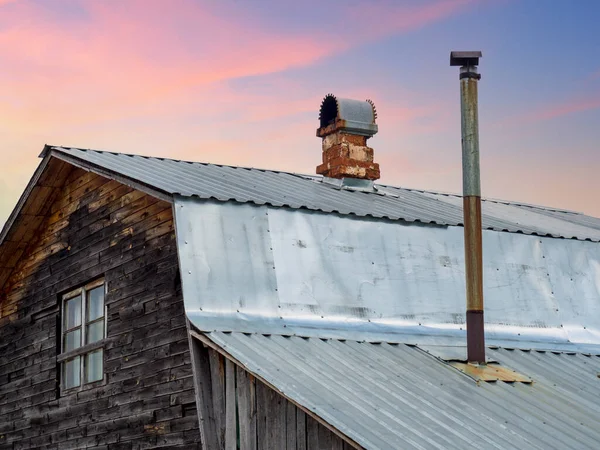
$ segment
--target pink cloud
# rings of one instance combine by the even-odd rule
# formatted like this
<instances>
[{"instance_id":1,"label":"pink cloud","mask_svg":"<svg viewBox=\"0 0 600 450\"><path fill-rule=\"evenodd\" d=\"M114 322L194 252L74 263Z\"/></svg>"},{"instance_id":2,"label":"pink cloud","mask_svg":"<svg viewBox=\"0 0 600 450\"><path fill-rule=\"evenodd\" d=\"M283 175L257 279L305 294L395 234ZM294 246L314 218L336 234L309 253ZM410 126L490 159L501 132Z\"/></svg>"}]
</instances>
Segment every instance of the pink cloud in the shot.
<instances>
[{"instance_id":1,"label":"pink cloud","mask_svg":"<svg viewBox=\"0 0 600 450\"><path fill-rule=\"evenodd\" d=\"M392 1L383 1L362 3L349 7L346 14L347 22L355 25L352 29L354 35L364 39L375 39L400 32L406 32L418 29L455 14L463 9L475 0L446 0L431 2L420 2L409 6Z\"/></svg>"},{"instance_id":2,"label":"pink cloud","mask_svg":"<svg viewBox=\"0 0 600 450\"><path fill-rule=\"evenodd\" d=\"M535 120L547 120L571 114L600 108L600 98L596 98L594 99L589 99L576 101L572 101L550 107L550 108L539 111L531 116Z\"/></svg>"},{"instance_id":3,"label":"pink cloud","mask_svg":"<svg viewBox=\"0 0 600 450\"><path fill-rule=\"evenodd\" d=\"M177 3L184 8L169 11L167 2L134 2L126 4L139 6L125 11L114 7L117 3L89 2L91 22L68 23L63 26L45 22L45 17L38 10L28 25L13 25L0 34L0 53L12 60L15 71L12 84L24 91L35 90L34 96L42 99L55 98L58 90L79 91L74 101L89 100L98 105L109 98L119 97L121 101L160 98L194 87L228 79L270 73L311 63L332 50L331 44L324 44L309 36L273 36L243 24L228 23L188 1ZM194 20L195 35L189 38L196 44L179 45L177 20ZM12 20L12 24L21 24L20 20Z\"/></svg>"},{"instance_id":4,"label":"pink cloud","mask_svg":"<svg viewBox=\"0 0 600 450\"><path fill-rule=\"evenodd\" d=\"M465 1L445 1L412 8L398 7L391 3L375 3L366 7L341 9L342 20L330 31L303 33L277 33L235 17L220 17L202 4L188 0L180 0L176 9L168 2L153 0L123 2L88 2L79 4L86 7L85 18L58 20L52 13L25 1L4 15L4 31L0 33L0 52L7 60L14 93L22 104L30 97L38 104L51 102L68 103L93 102L97 110L117 99L121 105L128 101L150 101L179 94L195 87L235 78L268 74L312 64L330 54L344 50L366 39L372 39L394 32L408 31L455 12ZM361 27L347 27L360 18Z\"/></svg>"},{"instance_id":5,"label":"pink cloud","mask_svg":"<svg viewBox=\"0 0 600 450\"><path fill-rule=\"evenodd\" d=\"M510 122L536 122L549 120L581 112L594 110L600 108L600 97L594 97L596 98L586 99L570 100L565 102L547 106L533 110L518 117L510 119Z\"/></svg>"},{"instance_id":6,"label":"pink cloud","mask_svg":"<svg viewBox=\"0 0 600 450\"><path fill-rule=\"evenodd\" d=\"M595 80L600 79L600 70L598 70L590 75L587 79L587 81Z\"/></svg>"},{"instance_id":7,"label":"pink cloud","mask_svg":"<svg viewBox=\"0 0 600 450\"><path fill-rule=\"evenodd\" d=\"M520 114L508 117L495 123L493 126L498 127L503 127L518 124L528 124L550 120L578 113L600 109L600 96L591 94L590 98L585 99L581 98L571 99L563 102L537 107Z\"/></svg>"},{"instance_id":8,"label":"pink cloud","mask_svg":"<svg viewBox=\"0 0 600 450\"><path fill-rule=\"evenodd\" d=\"M319 146L314 134L317 110L324 92L316 92L301 81L292 86L288 80L270 85L267 94L234 87L231 80L280 73L290 69L310 66L329 56L388 35L410 31L456 13L466 3L462 1L439 1L406 8L393 2L370 3L366 6L341 6L330 27L317 30L306 28L278 31L251 15L223 14L213 8L216 3L184 0L173 2L159 0L34 2L26 0L0 0L0 56L2 60L1 82L0 134L3 144L0 155L4 167L3 180L18 190L10 190L11 203L34 169L37 154L44 143L97 147L115 150L241 164L253 161L260 166L313 172ZM391 127L416 122L438 112L406 103L392 104L392 100L371 91L355 93L361 98L373 97ZM0 218L8 213L6 200L0 207ZM347 26L358 21L364 26Z\"/></svg>"}]
</instances>

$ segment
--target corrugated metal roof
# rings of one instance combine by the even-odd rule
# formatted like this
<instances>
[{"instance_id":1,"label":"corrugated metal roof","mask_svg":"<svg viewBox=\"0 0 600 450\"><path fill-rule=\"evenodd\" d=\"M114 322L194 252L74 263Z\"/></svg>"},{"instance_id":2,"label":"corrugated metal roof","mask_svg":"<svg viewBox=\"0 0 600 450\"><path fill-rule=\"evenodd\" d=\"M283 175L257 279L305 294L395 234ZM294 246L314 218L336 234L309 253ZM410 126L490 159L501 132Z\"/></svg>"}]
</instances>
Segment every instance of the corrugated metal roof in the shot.
<instances>
[{"instance_id":1,"label":"corrugated metal roof","mask_svg":"<svg viewBox=\"0 0 600 450\"><path fill-rule=\"evenodd\" d=\"M488 350L490 358L533 379L534 384L496 382L480 384L418 348L405 345L375 344L347 341L254 334L212 332L205 335L254 374L270 383L288 397L314 413L352 439L368 449L461 449L474 446L478 448L559 449L597 448L600 441L600 381L597 376L600 371L600 357L569 354L502 349Z\"/></svg>"},{"instance_id":2,"label":"corrugated metal roof","mask_svg":"<svg viewBox=\"0 0 600 450\"><path fill-rule=\"evenodd\" d=\"M447 225L462 225L462 206L460 197L395 187L376 185L379 191L371 193L338 188L322 181L318 177L266 170L187 162L174 160L61 147L49 147L45 150L61 158L101 168L170 195L176 194L223 201L248 202L345 214ZM600 241L600 219L576 213L538 207L492 201L483 201L483 225L485 229L585 240Z\"/></svg>"}]
</instances>

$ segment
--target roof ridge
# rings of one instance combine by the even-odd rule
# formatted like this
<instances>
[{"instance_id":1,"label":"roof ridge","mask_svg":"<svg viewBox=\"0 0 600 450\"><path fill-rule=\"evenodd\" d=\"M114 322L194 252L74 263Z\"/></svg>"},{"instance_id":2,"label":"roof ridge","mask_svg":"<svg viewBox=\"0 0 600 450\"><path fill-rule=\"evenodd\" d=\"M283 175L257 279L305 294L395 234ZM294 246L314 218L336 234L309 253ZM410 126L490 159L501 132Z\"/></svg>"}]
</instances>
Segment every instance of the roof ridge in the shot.
<instances>
[{"instance_id":1,"label":"roof ridge","mask_svg":"<svg viewBox=\"0 0 600 450\"><path fill-rule=\"evenodd\" d=\"M313 180L313 181L322 179L322 176L272 169L267 169L256 167L240 166L207 162L195 161L130 153L116 152L104 150L79 148L80 147L54 146L46 144L40 157L44 157L48 150L76 150L86 152L91 152L115 155L119 156L138 157L146 159L169 161L190 164L197 164L205 166L213 166L230 168L234 169L255 170L265 172L290 175ZM571 214L578 215L585 215L584 213L550 206L539 205L516 201L482 197L482 201L540 210L545 211ZM388 188L429 194L462 198L462 194L440 191L398 186L381 183L375 183L376 187Z\"/></svg>"},{"instance_id":2,"label":"roof ridge","mask_svg":"<svg viewBox=\"0 0 600 450\"><path fill-rule=\"evenodd\" d=\"M568 213L576 215L586 215L582 212L580 212L566 209L528 203L524 202L484 197L480 197L482 201L509 205L514 206L533 208L549 211L564 213ZM451 196L460 198L464 197L461 194L449 192L416 188L412 188L376 183L376 186L380 186L386 188L400 189L413 192L426 193L443 196Z\"/></svg>"},{"instance_id":3,"label":"roof ridge","mask_svg":"<svg viewBox=\"0 0 600 450\"><path fill-rule=\"evenodd\" d=\"M166 157L152 156L140 154L128 153L94 149L88 148L88 149L76 147L60 146L55 146L47 145L47 149L45 147L44 151L48 149L57 151L66 150L76 150L86 152L91 152L116 155L119 156L138 157L147 159L164 160L181 163L206 165L210 165L235 169L256 170L275 173L283 173L291 175L306 177L316 177L320 178L322 176L305 174L295 172L291 172L283 170L269 169L259 167L255 167L235 165L225 164L210 162L195 161L180 159ZM43 151L40 156L41 157L45 156Z\"/></svg>"}]
</instances>

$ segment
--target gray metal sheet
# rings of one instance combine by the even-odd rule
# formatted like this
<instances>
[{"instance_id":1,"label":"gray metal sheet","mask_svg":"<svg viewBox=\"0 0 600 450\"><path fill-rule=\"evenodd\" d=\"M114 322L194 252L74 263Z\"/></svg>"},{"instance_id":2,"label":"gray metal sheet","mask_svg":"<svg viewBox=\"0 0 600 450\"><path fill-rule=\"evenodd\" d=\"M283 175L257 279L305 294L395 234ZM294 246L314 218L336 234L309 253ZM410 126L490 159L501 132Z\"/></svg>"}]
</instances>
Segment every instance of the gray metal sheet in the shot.
<instances>
[{"instance_id":1,"label":"gray metal sheet","mask_svg":"<svg viewBox=\"0 0 600 450\"><path fill-rule=\"evenodd\" d=\"M461 449L470 447L504 449L596 449L600 440L600 392L597 375L600 370L600 357L587 357L580 354L559 354L500 349L489 350L490 357L501 364L533 379L534 384L496 382L478 384L455 369L415 347L404 345L375 344L325 339L214 332L206 334L210 339L254 374L264 379L285 395L314 413L352 439L368 449Z\"/></svg>"},{"instance_id":2,"label":"gray metal sheet","mask_svg":"<svg viewBox=\"0 0 600 450\"><path fill-rule=\"evenodd\" d=\"M176 196L175 209L177 237L186 313L195 326L204 331L262 332L375 341L414 343L426 345L454 345L465 340L465 289L463 234L461 228L421 225L245 204L210 202ZM490 344L523 348L538 348L600 352L600 247L596 243L483 231L486 338Z\"/></svg>"},{"instance_id":3,"label":"gray metal sheet","mask_svg":"<svg viewBox=\"0 0 600 450\"><path fill-rule=\"evenodd\" d=\"M166 193L225 201L247 202L307 209L351 215L447 225L462 225L462 205L460 197L386 186L378 186L379 192L369 193L337 188L327 183L322 183L320 178L283 172L197 163L61 147L51 147L50 151L57 156L70 157L113 172ZM518 205L483 201L483 227L491 230L515 232L600 241L600 220L577 214L563 212L541 207L523 207Z\"/></svg>"},{"instance_id":4,"label":"gray metal sheet","mask_svg":"<svg viewBox=\"0 0 600 450\"><path fill-rule=\"evenodd\" d=\"M419 344L418 347L422 350L431 355L444 361L467 361L467 350L466 345L426 345ZM498 362L491 358L489 352L486 355L486 363L494 362ZM463 341L463 344L467 343Z\"/></svg>"},{"instance_id":5,"label":"gray metal sheet","mask_svg":"<svg viewBox=\"0 0 600 450\"><path fill-rule=\"evenodd\" d=\"M482 206L482 218L484 227L496 230L511 230L516 227L524 233L529 234L545 235L557 237L575 238L579 236L594 236L595 240L600 234L600 230L586 225L575 218L581 215L570 213L551 213L547 210L524 207L486 200ZM422 194L451 204L458 208L462 207L462 198L457 196L443 196L427 193Z\"/></svg>"},{"instance_id":6,"label":"gray metal sheet","mask_svg":"<svg viewBox=\"0 0 600 450\"><path fill-rule=\"evenodd\" d=\"M189 313L201 315L207 314L224 315L237 311L247 314L275 313L277 309L276 280L273 257L270 246L267 209L241 205L236 208L223 209L221 204L203 204L202 216L190 221L184 218L190 206L179 202L176 206L176 219L179 227L178 231L180 260L188 262L181 266L182 275L190 300L186 303ZM191 301L192 295L196 300Z\"/></svg>"},{"instance_id":7,"label":"gray metal sheet","mask_svg":"<svg viewBox=\"0 0 600 450\"><path fill-rule=\"evenodd\" d=\"M566 215L564 212L560 212L548 210L535 209L535 212L539 214L567 221L571 223L581 225L585 227L600 230L600 219L595 217L588 216L583 214L575 213L571 213ZM523 207L531 211L532 207Z\"/></svg>"}]
</instances>

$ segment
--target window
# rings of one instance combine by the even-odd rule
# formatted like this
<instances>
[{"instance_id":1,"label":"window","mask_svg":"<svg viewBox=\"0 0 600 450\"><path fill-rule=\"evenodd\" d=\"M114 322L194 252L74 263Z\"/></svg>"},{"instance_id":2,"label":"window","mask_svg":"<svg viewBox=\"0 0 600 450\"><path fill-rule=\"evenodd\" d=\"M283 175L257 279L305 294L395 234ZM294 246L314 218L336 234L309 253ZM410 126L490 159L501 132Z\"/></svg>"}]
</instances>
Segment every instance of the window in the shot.
<instances>
[{"instance_id":1,"label":"window","mask_svg":"<svg viewBox=\"0 0 600 450\"><path fill-rule=\"evenodd\" d=\"M61 365L61 390L66 390L82 386L82 385L103 380L103 341L106 336L105 284L103 280L99 280L63 295L61 301L62 305L61 352L58 360Z\"/></svg>"}]
</instances>

